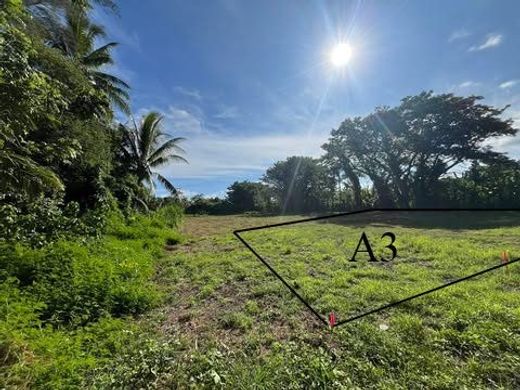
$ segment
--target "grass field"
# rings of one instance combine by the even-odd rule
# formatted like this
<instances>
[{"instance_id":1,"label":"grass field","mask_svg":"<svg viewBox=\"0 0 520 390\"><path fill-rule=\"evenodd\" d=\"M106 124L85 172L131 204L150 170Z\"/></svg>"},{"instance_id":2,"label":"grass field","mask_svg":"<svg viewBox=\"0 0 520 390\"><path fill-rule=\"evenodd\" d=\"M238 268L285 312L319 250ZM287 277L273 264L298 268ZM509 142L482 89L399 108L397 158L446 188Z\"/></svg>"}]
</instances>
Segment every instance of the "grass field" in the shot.
<instances>
[{"instance_id":1,"label":"grass field","mask_svg":"<svg viewBox=\"0 0 520 390\"><path fill-rule=\"evenodd\" d=\"M161 260L156 278L166 298L164 304L142 319L142 323L157 330L168 346L171 363L162 362L153 379L158 386L250 388L520 388L520 267L518 263L426 296L391 309L330 330L323 326L232 234L233 229L279 222L292 218L240 216L187 216L184 227L185 243L168 248L168 254ZM418 217L338 219L327 223L310 223L244 233L244 237L324 316L333 309L342 318L500 263L500 250L509 250L512 258L520 254L520 223L517 215L489 215L476 218L462 214L457 216ZM385 253L380 235L389 230L395 233L399 257L388 263L368 263L361 253L356 263L348 262L357 244L361 230L366 232L377 254Z\"/></svg>"}]
</instances>

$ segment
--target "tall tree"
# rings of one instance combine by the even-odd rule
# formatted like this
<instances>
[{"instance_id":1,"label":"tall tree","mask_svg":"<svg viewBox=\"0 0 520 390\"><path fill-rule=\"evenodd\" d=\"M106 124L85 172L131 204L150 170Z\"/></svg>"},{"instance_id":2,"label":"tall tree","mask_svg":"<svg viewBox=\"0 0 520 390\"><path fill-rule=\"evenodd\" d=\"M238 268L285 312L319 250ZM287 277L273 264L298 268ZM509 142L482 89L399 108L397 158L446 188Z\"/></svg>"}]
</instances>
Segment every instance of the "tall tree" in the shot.
<instances>
[{"instance_id":1,"label":"tall tree","mask_svg":"<svg viewBox=\"0 0 520 390\"><path fill-rule=\"evenodd\" d=\"M436 95L431 92L424 92L418 95L404 98L399 106L392 108L379 108L373 113L363 118L359 117L345 120L338 129L332 131L328 144L324 145L329 159L333 157L342 164L343 171L348 172L354 168L360 175L369 178L377 193L379 205L384 206L398 205L402 207L428 205L434 204L439 188L439 180L460 164L471 161L493 162L503 160L505 156L492 150L484 143L492 137L513 135L517 132L512 121L502 119L502 115L507 107L499 109L478 103L482 98L477 96L459 97L449 94Z\"/></svg>"},{"instance_id":2,"label":"tall tree","mask_svg":"<svg viewBox=\"0 0 520 390\"><path fill-rule=\"evenodd\" d=\"M479 103L483 98L478 96L458 97L451 94L444 94L436 95L431 92L424 92L418 95L405 98L398 108L400 115L406 126L406 147L408 158L403 170L412 172L413 192L414 201L418 205L426 204L432 201L436 194L439 179L457 166L465 162L476 161L487 163L501 162L506 158L503 154L494 151L485 142L494 137L515 135L518 130L513 127L513 120L503 120L502 115L508 107L496 108Z\"/></svg>"},{"instance_id":3,"label":"tall tree","mask_svg":"<svg viewBox=\"0 0 520 390\"><path fill-rule=\"evenodd\" d=\"M25 11L17 2L11 1L8 6L0 9L0 62L2 66L2 74L0 78L0 156L1 186L14 192L41 193L63 189L63 184L57 174L58 164L70 163L81 151L81 146L70 132L71 124L77 121L82 121L97 112L102 112L105 102L97 95L96 91L82 73L77 71L73 63L58 52L45 46L38 37L30 37L25 28L28 17ZM80 106L83 116L79 116L75 108Z\"/></svg>"},{"instance_id":4,"label":"tall tree","mask_svg":"<svg viewBox=\"0 0 520 390\"><path fill-rule=\"evenodd\" d=\"M179 155L185 152L178 144L185 139L181 137L172 137L163 131L161 124L163 118L158 112L150 112L144 116L139 125L134 121L131 127L120 125L120 128L123 134L123 149L128 165L128 169L137 176L140 182L145 183L152 191L155 187L154 178L160 183L172 194L176 194L177 190L171 182L155 170L171 161L182 162L188 162L185 158Z\"/></svg>"},{"instance_id":5,"label":"tall tree","mask_svg":"<svg viewBox=\"0 0 520 390\"><path fill-rule=\"evenodd\" d=\"M129 97L128 91L129 85L121 79L102 70L105 66L113 64L111 50L117 46L117 42L109 42L96 48L95 43L106 36L103 26L91 22L88 11L89 7L82 2L74 1L60 1L58 5L44 7L37 12L38 25L48 45L58 49L74 60L96 87L105 92L112 102L125 113L129 113L128 101Z\"/></svg>"},{"instance_id":6,"label":"tall tree","mask_svg":"<svg viewBox=\"0 0 520 390\"><path fill-rule=\"evenodd\" d=\"M322 149L326 152L322 158L325 164L337 179L339 188L341 190L342 181L344 176L347 180L349 185L352 189L353 197L353 207L359 210L362 206L362 201L360 177L360 172L356 169L354 164L350 159L346 150L341 145L338 139L331 138L328 143L322 144Z\"/></svg>"},{"instance_id":7,"label":"tall tree","mask_svg":"<svg viewBox=\"0 0 520 390\"><path fill-rule=\"evenodd\" d=\"M310 157L292 156L283 161L276 162L272 167L267 170L263 178L263 182L272 189L278 200L279 206L282 212L303 212L318 211L324 208L333 194L334 180L332 173L318 160Z\"/></svg>"},{"instance_id":8,"label":"tall tree","mask_svg":"<svg viewBox=\"0 0 520 390\"><path fill-rule=\"evenodd\" d=\"M236 181L232 185L228 187L227 194L227 199L233 212L258 211L268 211L271 207L271 200L268 188L265 184L253 182L245 181L240 182Z\"/></svg>"}]
</instances>

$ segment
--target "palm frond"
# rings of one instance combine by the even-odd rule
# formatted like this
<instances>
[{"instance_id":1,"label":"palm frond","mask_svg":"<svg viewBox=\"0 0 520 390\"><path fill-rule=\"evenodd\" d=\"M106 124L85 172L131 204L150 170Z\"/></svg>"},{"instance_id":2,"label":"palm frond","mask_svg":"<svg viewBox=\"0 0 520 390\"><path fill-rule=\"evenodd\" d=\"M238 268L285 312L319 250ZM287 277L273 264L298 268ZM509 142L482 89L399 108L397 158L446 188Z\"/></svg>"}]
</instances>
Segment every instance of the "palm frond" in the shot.
<instances>
[{"instance_id":1,"label":"palm frond","mask_svg":"<svg viewBox=\"0 0 520 390\"><path fill-rule=\"evenodd\" d=\"M188 161L183 157L179 155L173 154L169 155L157 157L155 160L149 162L149 165L154 168L161 166L171 161L181 162L188 163Z\"/></svg>"},{"instance_id":2,"label":"palm frond","mask_svg":"<svg viewBox=\"0 0 520 390\"><path fill-rule=\"evenodd\" d=\"M142 121L139 133L140 135L140 146L139 144L141 155L147 160L153 146L157 143L156 142L157 136L160 131L159 125L162 120L162 116L157 112L153 112L153 111L144 116Z\"/></svg>"},{"instance_id":3,"label":"palm frond","mask_svg":"<svg viewBox=\"0 0 520 390\"><path fill-rule=\"evenodd\" d=\"M119 126L124 135L123 144L124 152L128 159L132 161L131 166L140 182L152 189L154 188L154 178L173 194L178 193L172 183L153 169L172 161L177 161L188 162L185 158L173 152L184 153L184 150L178 146L178 143L184 140L182 136L168 139L160 145L160 141L168 134L161 132L161 121L163 118L158 112L150 112L143 117L139 124L133 121L133 127L129 128L123 125Z\"/></svg>"},{"instance_id":4,"label":"palm frond","mask_svg":"<svg viewBox=\"0 0 520 390\"><path fill-rule=\"evenodd\" d=\"M170 181L160 174L158 172L156 175L157 179L172 195L176 195L177 194L177 190Z\"/></svg>"},{"instance_id":5,"label":"palm frond","mask_svg":"<svg viewBox=\"0 0 520 390\"><path fill-rule=\"evenodd\" d=\"M183 141L186 139L183 137L177 137L170 139L167 141L153 152L149 158L150 161L152 161L159 157L163 156L166 153L173 150L181 153L185 153L185 150L178 146L178 143Z\"/></svg>"},{"instance_id":6,"label":"palm frond","mask_svg":"<svg viewBox=\"0 0 520 390\"><path fill-rule=\"evenodd\" d=\"M114 76L101 72L92 72L92 79L97 86L106 93L109 99L124 113L129 114L130 112L129 100L130 100L129 94L126 87L128 86L125 82L121 80ZM112 83L113 80L117 80L117 83Z\"/></svg>"},{"instance_id":7,"label":"palm frond","mask_svg":"<svg viewBox=\"0 0 520 390\"><path fill-rule=\"evenodd\" d=\"M110 50L119 44L115 42L110 42L98 48L82 57L81 62L85 66L97 68L109 64L113 64L113 60L110 53Z\"/></svg>"},{"instance_id":8,"label":"palm frond","mask_svg":"<svg viewBox=\"0 0 520 390\"><path fill-rule=\"evenodd\" d=\"M97 80L106 84L110 84L115 85L121 88L128 89L131 87L125 82L117 77L104 72L96 71L97 72L93 72Z\"/></svg>"}]
</instances>

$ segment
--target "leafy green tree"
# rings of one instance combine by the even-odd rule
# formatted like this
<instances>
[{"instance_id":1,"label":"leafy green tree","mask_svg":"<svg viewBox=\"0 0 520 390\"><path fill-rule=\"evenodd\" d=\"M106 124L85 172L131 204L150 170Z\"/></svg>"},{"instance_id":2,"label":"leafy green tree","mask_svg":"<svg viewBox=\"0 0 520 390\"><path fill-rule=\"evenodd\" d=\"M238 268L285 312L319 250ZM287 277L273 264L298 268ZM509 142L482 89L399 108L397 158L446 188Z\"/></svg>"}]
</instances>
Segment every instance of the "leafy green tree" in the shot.
<instances>
[{"instance_id":1,"label":"leafy green tree","mask_svg":"<svg viewBox=\"0 0 520 390\"><path fill-rule=\"evenodd\" d=\"M227 200L216 197L204 197L201 193L192 197L187 203L186 212L189 214L209 214L218 215L227 214L233 212L230 204Z\"/></svg>"},{"instance_id":2,"label":"leafy green tree","mask_svg":"<svg viewBox=\"0 0 520 390\"><path fill-rule=\"evenodd\" d=\"M268 187L262 183L258 183L246 181L241 181L243 182L236 181L228 188L227 195L227 200L234 212L259 211L263 212L268 211L272 208L272 203Z\"/></svg>"},{"instance_id":3,"label":"leafy green tree","mask_svg":"<svg viewBox=\"0 0 520 390\"><path fill-rule=\"evenodd\" d=\"M282 212L305 212L318 211L326 208L329 199L333 196L334 180L333 176L329 170L316 159L310 157L292 156L283 161L276 162L272 167L267 170L263 178L263 182L271 189L277 199L278 205Z\"/></svg>"},{"instance_id":4,"label":"leafy green tree","mask_svg":"<svg viewBox=\"0 0 520 390\"><path fill-rule=\"evenodd\" d=\"M509 161L505 160L488 164L482 164L477 162L473 162L470 168L459 177L449 177L442 179L440 184L443 204L449 205L451 207L465 207L510 208L520 208L520 161Z\"/></svg>"},{"instance_id":5,"label":"leafy green tree","mask_svg":"<svg viewBox=\"0 0 520 390\"><path fill-rule=\"evenodd\" d=\"M115 1L111 0L96 0L92 1L86 0L23 0L23 4L27 7L36 7L59 8L63 8L72 4L78 5L86 9L91 9L93 4L97 4L101 6L106 7L114 11L118 9Z\"/></svg>"},{"instance_id":6,"label":"leafy green tree","mask_svg":"<svg viewBox=\"0 0 520 390\"><path fill-rule=\"evenodd\" d=\"M3 27L0 31L0 61L2 68L0 75L0 170L1 174L0 187L2 191L22 191L27 194L36 194L48 190L63 190L63 184L51 166L39 163L37 151L43 147L49 160L53 153L65 160L74 156L76 151L72 143L64 139L59 148L54 144L39 144L31 138L37 128L56 124L61 113L66 109L69 102L63 94L63 85L46 73L36 59L45 54L45 48L29 37L23 29L25 16L23 9L10 2L0 12L0 23Z\"/></svg>"},{"instance_id":7,"label":"leafy green tree","mask_svg":"<svg viewBox=\"0 0 520 390\"><path fill-rule=\"evenodd\" d=\"M341 186L346 178L346 185L349 186L352 192L353 196L352 208L359 209L363 206L362 193L362 189L360 179L360 174L353 163L349 158L348 153L342 148L341 143L337 139L331 138L328 142L321 146L325 153L322 157L323 162L328 168L333 176L336 180L338 185L338 192L341 192ZM335 188L333 192L337 192Z\"/></svg>"},{"instance_id":8,"label":"leafy green tree","mask_svg":"<svg viewBox=\"0 0 520 390\"><path fill-rule=\"evenodd\" d=\"M332 131L329 141L324 147L327 159L339 165L344 173L355 172L371 181L376 191L379 205L386 207L397 205L402 207L434 205L440 192L439 180L460 164L472 161L480 161L490 163L503 160L504 156L485 145L485 141L493 137L513 135L518 131L512 125L512 121L502 119L502 115L507 107L499 109L478 103L482 98L477 96L459 97L449 94L436 95L431 92L424 92L418 95L404 98L399 106L392 108L384 107L365 117L348 118L336 129Z\"/></svg>"},{"instance_id":9,"label":"leafy green tree","mask_svg":"<svg viewBox=\"0 0 520 390\"><path fill-rule=\"evenodd\" d=\"M156 169L172 161L179 162L188 162L181 154L185 152L178 144L185 139L181 137L172 137L163 131L161 124L163 118L158 112L150 112L144 116L139 125L134 121L131 127L120 125L120 129L123 135L123 150L128 170L137 176L139 182L146 184L152 191L155 187L154 178L160 183L172 194L176 194L177 190L171 182L155 170Z\"/></svg>"}]
</instances>

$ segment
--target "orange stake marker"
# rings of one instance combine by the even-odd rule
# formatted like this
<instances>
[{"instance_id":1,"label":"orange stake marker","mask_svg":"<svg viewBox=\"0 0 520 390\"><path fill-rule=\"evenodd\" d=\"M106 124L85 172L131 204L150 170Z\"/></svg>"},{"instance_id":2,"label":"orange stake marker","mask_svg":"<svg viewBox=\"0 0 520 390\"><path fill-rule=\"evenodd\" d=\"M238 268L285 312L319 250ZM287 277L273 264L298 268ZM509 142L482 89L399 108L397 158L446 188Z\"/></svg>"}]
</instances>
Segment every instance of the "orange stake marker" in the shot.
<instances>
[{"instance_id":1,"label":"orange stake marker","mask_svg":"<svg viewBox=\"0 0 520 390\"><path fill-rule=\"evenodd\" d=\"M336 322L336 317L334 312L330 312L329 315L329 325L331 328L335 326Z\"/></svg>"},{"instance_id":2,"label":"orange stake marker","mask_svg":"<svg viewBox=\"0 0 520 390\"><path fill-rule=\"evenodd\" d=\"M501 262L504 264L509 262L510 260L509 252L507 251L502 251L500 255L501 259Z\"/></svg>"}]
</instances>

